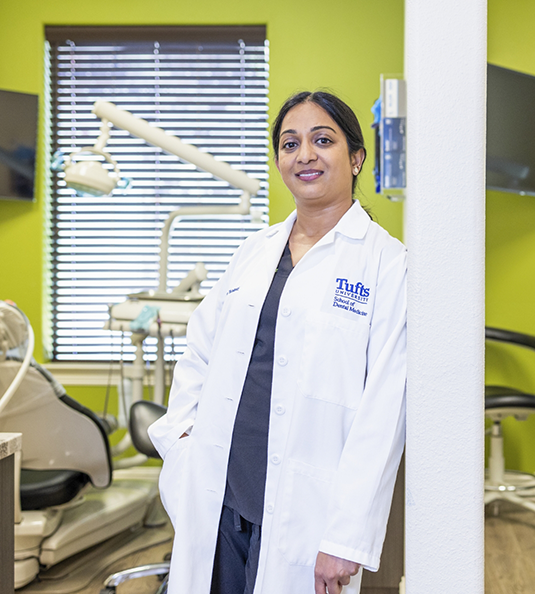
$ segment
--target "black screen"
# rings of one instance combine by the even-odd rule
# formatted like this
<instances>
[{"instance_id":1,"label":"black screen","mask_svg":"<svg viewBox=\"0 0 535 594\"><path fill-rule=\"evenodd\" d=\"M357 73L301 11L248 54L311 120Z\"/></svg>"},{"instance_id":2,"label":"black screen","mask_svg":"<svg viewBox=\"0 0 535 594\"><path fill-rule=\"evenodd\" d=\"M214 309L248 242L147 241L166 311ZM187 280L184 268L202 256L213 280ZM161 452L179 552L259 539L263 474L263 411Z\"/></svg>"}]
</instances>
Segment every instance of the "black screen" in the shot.
<instances>
[{"instance_id":1,"label":"black screen","mask_svg":"<svg viewBox=\"0 0 535 594\"><path fill-rule=\"evenodd\" d=\"M487 99L487 187L495 190L535 195L535 77L489 64L488 68Z\"/></svg>"},{"instance_id":2,"label":"black screen","mask_svg":"<svg viewBox=\"0 0 535 594\"><path fill-rule=\"evenodd\" d=\"M0 198L9 199L34 200L35 161L37 141L38 95L0 90Z\"/></svg>"}]
</instances>

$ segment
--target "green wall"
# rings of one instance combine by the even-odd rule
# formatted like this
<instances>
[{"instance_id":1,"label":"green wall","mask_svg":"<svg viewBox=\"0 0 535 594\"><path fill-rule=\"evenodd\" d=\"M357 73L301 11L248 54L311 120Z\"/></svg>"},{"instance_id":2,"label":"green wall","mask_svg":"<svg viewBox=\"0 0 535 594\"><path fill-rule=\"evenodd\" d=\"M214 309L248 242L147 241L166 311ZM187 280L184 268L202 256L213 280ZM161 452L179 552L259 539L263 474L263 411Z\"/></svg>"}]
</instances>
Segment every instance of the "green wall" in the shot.
<instances>
[{"instance_id":1,"label":"green wall","mask_svg":"<svg viewBox=\"0 0 535 594\"><path fill-rule=\"evenodd\" d=\"M379 74L403 71L403 0L233 0L225 3L220 0L143 0L92 0L88 3L62 0L0 0L0 88L43 94L43 46L45 25L143 25L266 24L270 46L270 119L288 95L298 90L327 87L340 94L355 110L361 121L370 153L370 158L361 177L362 202L371 208L377 220L397 237L401 235L402 221L401 207L375 195L371 171L373 167L373 139L370 127L372 120L370 109L379 92ZM39 157L40 183L36 202L32 205L0 200L0 299L13 299L29 317L36 332L36 359L43 361L43 310L46 293L43 283L45 241L43 139L42 133ZM272 165L270 172L270 200L271 222L281 221L293 208L292 199ZM90 406L97 397L96 389L76 389L76 396Z\"/></svg>"},{"instance_id":2,"label":"green wall","mask_svg":"<svg viewBox=\"0 0 535 594\"><path fill-rule=\"evenodd\" d=\"M535 197L496 192L487 192L486 325L523 332L535 335ZM489 0L488 27L488 62L535 76L535 3L531 0ZM491 383L515 386L535 393L535 353L496 345L488 345L486 358L487 381ZM504 437L506 452L506 466L535 473L535 415L523 423L508 418L504 423Z\"/></svg>"}]
</instances>

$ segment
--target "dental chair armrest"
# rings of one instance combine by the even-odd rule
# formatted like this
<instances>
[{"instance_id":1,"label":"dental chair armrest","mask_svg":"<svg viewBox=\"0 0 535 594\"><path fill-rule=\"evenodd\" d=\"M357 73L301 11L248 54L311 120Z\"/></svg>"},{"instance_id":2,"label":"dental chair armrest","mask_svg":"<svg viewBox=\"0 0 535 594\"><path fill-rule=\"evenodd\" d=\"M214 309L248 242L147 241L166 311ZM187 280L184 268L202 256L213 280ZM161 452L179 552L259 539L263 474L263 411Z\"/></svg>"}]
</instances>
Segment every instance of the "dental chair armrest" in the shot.
<instances>
[{"instance_id":1,"label":"dental chair armrest","mask_svg":"<svg viewBox=\"0 0 535 594\"><path fill-rule=\"evenodd\" d=\"M141 400L134 403L130 410L129 429L133 444L136 449L143 454L152 458L160 458L159 454L150 440L148 433L148 427L154 422L164 415L167 409L163 406L150 401Z\"/></svg>"}]
</instances>

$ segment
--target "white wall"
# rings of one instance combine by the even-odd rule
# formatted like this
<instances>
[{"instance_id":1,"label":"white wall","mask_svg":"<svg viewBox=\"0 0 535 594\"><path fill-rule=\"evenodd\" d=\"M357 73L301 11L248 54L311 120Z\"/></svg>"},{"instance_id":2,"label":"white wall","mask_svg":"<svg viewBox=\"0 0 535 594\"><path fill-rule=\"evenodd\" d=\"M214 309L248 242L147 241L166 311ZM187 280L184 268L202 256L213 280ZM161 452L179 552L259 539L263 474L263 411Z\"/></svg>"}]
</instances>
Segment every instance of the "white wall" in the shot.
<instances>
[{"instance_id":1,"label":"white wall","mask_svg":"<svg viewBox=\"0 0 535 594\"><path fill-rule=\"evenodd\" d=\"M406 0L405 59L408 99L408 183L405 216L405 237L409 249L408 388L406 476L406 594L484 594L483 482L484 302L484 186L485 158L486 0Z\"/></svg>"}]
</instances>

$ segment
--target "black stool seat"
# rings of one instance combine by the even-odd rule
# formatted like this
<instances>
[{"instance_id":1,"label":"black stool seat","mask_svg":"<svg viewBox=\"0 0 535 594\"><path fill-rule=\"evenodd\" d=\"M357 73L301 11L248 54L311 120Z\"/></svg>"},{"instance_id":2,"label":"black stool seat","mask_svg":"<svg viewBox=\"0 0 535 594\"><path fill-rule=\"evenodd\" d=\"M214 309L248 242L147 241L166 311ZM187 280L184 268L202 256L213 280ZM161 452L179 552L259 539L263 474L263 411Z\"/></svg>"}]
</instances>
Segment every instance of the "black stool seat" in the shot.
<instances>
[{"instance_id":1,"label":"black stool seat","mask_svg":"<svg viewBox=\"0 0 535 594\"><path fill-rule=\"evenodd\" d=\"M167 408L154 402L141 400L134 402L130 410L129 430L134 447L140 452L151 458L160 458L159 454L148 436L148 427L166 413Z\"/></svg>"},{"instance_id":2,"label":"black stool seat","mask_svg":"<svg viewBox=\"0 0 535 594\"><path fill-rule=\"evenodd\" d=\"M535 409L535 396L521 391L514 388L499 386L485 386L485 409L508 408L512 408Z\"/></svg>"},{"instance_id":3,"label":"black stool seat","mask_svg":"<svg viewBox=\"0 0 535 594\"><path fill-rule=\"evenodd\" d=\"M85 485L89 482L89 476L84 473L70 470L34 470L22 469L20 486L21 502L22 510L35 510L60 505L68 502L74 499Z\"/></svg>"}]
</instances>

